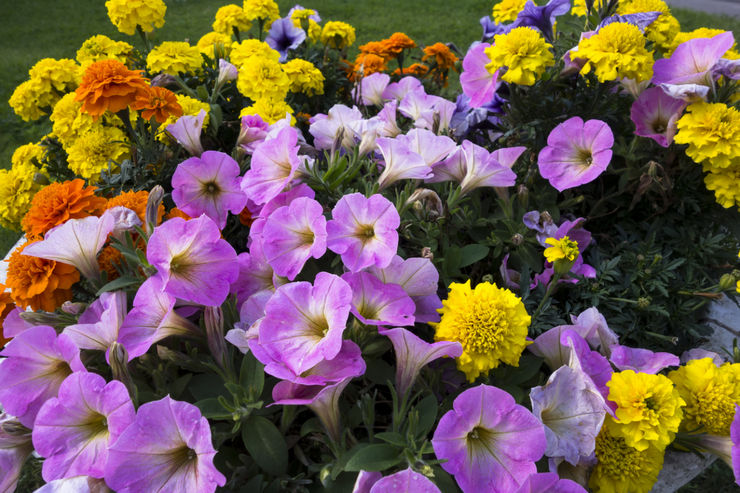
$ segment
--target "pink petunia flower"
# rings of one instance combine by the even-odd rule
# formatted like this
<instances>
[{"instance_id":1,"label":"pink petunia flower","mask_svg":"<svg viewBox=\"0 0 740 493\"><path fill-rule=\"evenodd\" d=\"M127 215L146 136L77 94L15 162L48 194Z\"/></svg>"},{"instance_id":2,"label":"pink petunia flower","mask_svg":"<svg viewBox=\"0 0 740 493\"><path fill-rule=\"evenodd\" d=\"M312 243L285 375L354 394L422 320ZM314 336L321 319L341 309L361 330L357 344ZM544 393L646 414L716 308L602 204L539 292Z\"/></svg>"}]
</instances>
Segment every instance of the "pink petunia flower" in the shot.
<instances>
[{"instance_id":1,"label":"pink petunia flower","mask_svg":"<svg viewBox=\"0 0 740 493\"><path fill-rule=\"evenodd\" d=\"M663 147L668 147L672 142L677 130L676 123L688 103L680 99L674 98L667 94L660 87L653 87L644 91L632 105L630 112L631 119L636 127L635 134L641 136L650 138Z\"/></svg>"},{"instance_id":2,"label":"pink petunia flower","mask_svg":"<svg viewBox=\"0 0 740 493\"><path fill-rule=\"evenodd\" d=\"M7 426L19 426L18 422L6 413L0 413L0 491L9 493L15 491L20 474L24 464L33 451L33 446L31 440L31 435L29 432L17 433L8 433L5 428Z\"/></svg>"},{"instance_id":3,"label":"pink petunia flower","mask_svg":"<svg viewBox=\"0 0 740 493\"><path fill-rule=\"evenodd\" d=\"M485 49L491 46L489 43L478 43L470 48L463 60L463 71L460 75L460 81L464 94L470 98L470 106L474 108L478 108L491 101L497 88L498 80L498 70L492 74L486 69L486 65L490 62L490 58L485 53Z\"/></svg>"},{"instance_id":4,"label":"pink petunia flower","mask_svg":"<svg viewBox=\"0 0 740 493\"><path fill-rule=\"evenodd\" d=\"M252 156L250 169L246 172L241 182L241 187L248 199L259 205L267 203L279 194L293 180L298 169L302 162L298 155L297 132L293 127L280 129L274 138L268 138L257 145Z\"/></svg>"},{"instance_id":5,"label":"pink petunia flower","mask_svg":"<svg viewBox=\"0 0 740 493\"><path fill-rule=\"evenodd\" d=\"M100 298L96 299L79 318L78 323L66 327L62 332L71 338L80 349L91 349L105 351L108 360L108 352L112 343L118 339L119 330L127 313L127 301L125 291L116 291L102 293Z\"/></svg>"},{"instance_id":6,"label":"pink petunia flower","mask_svg":"<svg viewBox=\"0 0 740 493\"><path fill-rule=\"evenodd\" d=\"M357 272L342 274L342 279L348 283L353 292L351 312L365 325L402 325L406 326L414 324L414 316L415 304L402 287L396 284L385 284L372 274L368 272Z\"/></svg>"},{"instance_id":7,"label":"pink petunia flower","mask_svg":"<svg viewBox=\"0 0 740 493\"><path fill-rule=\"evenodd\" d=\"M192 155L199 156L203 153L203 149L200 138L206 114L206 110L200 110L197 116L185 115L181 116L175 123L168 125L166 129L169 134Z\"/></svg>"},{"instance_id":8,"label":"pink petunia flower","mask_svg":"<svg viewBox=\"0 0 740 493\"><path fill-rule=\"evenodd\" d=\"M561 191L588 183L594 180L605 171L611 160L612 154L611 148L614 142L613 134L609 126L601 120L590 120L585 122L579 117L572 117L554 128L548 136L547 146L542 149L538 157L538 164L541 176L548 180L552 186Z\"/></svg>"}]
</instances>

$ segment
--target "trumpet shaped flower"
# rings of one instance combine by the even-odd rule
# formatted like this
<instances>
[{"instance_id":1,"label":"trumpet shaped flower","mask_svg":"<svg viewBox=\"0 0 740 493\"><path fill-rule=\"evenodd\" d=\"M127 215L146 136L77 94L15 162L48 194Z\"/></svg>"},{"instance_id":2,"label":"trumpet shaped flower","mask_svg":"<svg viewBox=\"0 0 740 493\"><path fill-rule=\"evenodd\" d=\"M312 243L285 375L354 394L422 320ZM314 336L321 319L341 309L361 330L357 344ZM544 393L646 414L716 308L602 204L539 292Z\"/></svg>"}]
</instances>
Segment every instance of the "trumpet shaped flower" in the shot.
<instances>
[{"instance_id":1,"label":"trumpet shaped flower","mask_svg":"<svg viewBox=\"0 0 740 493\"><path fill-rule=\"evenodd\" d=\"M385 188L399 180L406 179L424 179L431 176L431 168L425 161L421 155L411 150L406 141L400 138L377 138L376 141L377 146L383 158L383 171L378 179L378 183L381 190Z\"/></svg>"},{"instance_id":2,"label":"trumpet shaped flower","mask_svg":"<svg viewBox=\"0 0 740 493\"><path fill-rule=\"evenodd\" d=\"M265 41L272 48L280 54L280 61L283 62L287 59L288 52L297 48L306 39L306 34L304 30L294 25L290 15L273 22Z\"/></svg>"},{"instance_id":3,"label":"trumpet shaped flower","mask_svg":"<svg viewBox=\"0 0 740 493\"><path fill-rule=\"evenodd\" d=\"M489 72L486 66L491 60L484 51L491 46L489 43L478 43L471 47L463 60L463 71L460 76L460 81L464 94L470 98L469 105L473 108L479 108L492 100L497 87L499 71Z\"/></svg>"},{"instance_id":4,"label":"trumpet shaped flower","mask_svg":"<svg viewBox=\"0 0 740 493\"><path fill-rule=\"evenodd\" d=\"M676 124L687 105L685 101L668 95L659 87L653 87L642 92L638 98L632 105L630 113L632 120L636 127L635 134L641 136L650 138L663 147L668 147L672 142L677 130Z\"/></svg>"},{"instance_id":5,"label":"trumpet shaped flower","mask_svg":"<svg viewBox=\"0 0 740 493\"><path fill-rule=\"evenodd\" d=\"M273 138L268 138L256 146L252 156L251 167L244 176L241 182L241 187L248 199L260 205L265 204L278 195L293 179L297 170L301 164L301 160L298 156L297 133L293 127L280 129Z\"/></svg>"},{"instance_id":6,"label":"trumpet shaped flower","mask_svg":"<svg viewBox=\"0 0 740 493\"><path fill-rule=\"evenodd\" d=\"M173 218L157 227L152 234L147 245L147 259L158 271L155 278L161 281L163 289L173 296L195 303L211 306L218 306L225 300L229 293L230 284L238 277L238 265L235 251L221 236L218 226L207 216L203 215L198 218L187 221L181 218Z\"/></svg>"},{"instance_id":7,"label":"trumpet shaped flower","mask_svg":"<svg viewBox=\"0 0 740 493\"><path fill-rule=\"evenodd\" d=\"M116 380L106 384L105 379L95 373L77 372L66 378L60 387L58 396L50 399L41 407L33 429L33 442L36 450L44 459L42 472L45 481L83 475L99 478L103 477L108 457L108 448L128 426L134 420L135 412L134 407L125 385Z\"/></svg>"},{"instance_id":8,"label":"trumpet shaped flower","mask_svg":"<svg viewBox=\"0 0 740 493\"><path fill-rule=\"evenodd\" d=\"M167 126L166 130L173 138L193 156L199 156L203 153L203 149L200 138L206 115L206 110L200 110L198 115L183 115L174 123Z\"/></svg>"},{"instance_id":9,"label":"trumpet shaped flower","mask_svg":"<svg viewBox=\"0 0 740 493\"><path fill-rule=\"evenodd\" d=\"M341 278L348 283L352 290L353 295L351 312L365 325L413 325L415 304L401 286L394 284L385 284L372 274L368 272L345 273Z\"/></svg>"},{"instance_id":10,"label":"trumpet shaped flower","mask_svg":"<svg viewBox=\"0 0 740 493\"><path fill-rule=\"evenodd\" d=\"M0 491L5 492L12 492L16 490L17 483L23 466L33 450L30 433L10 433L5 430L5 426L10 426L16 424L15 420L10 416L4 413L0 413Z\"/></svg>"},{"instance_id":11,"label":"trumpet shaped flower","mask_svg":"<svg viewBox=\"0 0 740 493\"><path fill-rule=\"evenodd\" d=\"M669 58L656 60L653 67L654 74L652 80L655 85L664 84L680 85L695 84L708 86L712 85L712 69L720 59L734 44L734 37L732 32L725 32L709 38L697 38L689 40L679 45Z\"/></svg>"},{"instance_id":12,"label":"trumpet shaped flower","mask_svg":"<svg viewBox=\"0 0 740 493\"><path fill-rule=\"evenodd\" d=\"M211 442L211 433L208 421L194 405L174 400L167 396L161 400L145 403L138 409L135 419L109 448L109 458L105 472L106 483L114 490L123 493L131 493L139 491L184 491L202 493L211 493L226 483L226 478L213 466L213 458L216 453Z\"/></svg>"},{"instance_id":13,"label":"trumpet shaped flower","mask_svg":"<svg viewBox=\"0 0 740 493\"><path fill-rule=\"evenodd\" d=\"M77 324L70 325L65 328L63 333L69 336L80 349L91 349L105 351L107 359L109 349L112 343L118 339L119 330L127 313L127 300L125 291L104 292L98 299L94 301L80 317Z\"/></svg>"}]
</instances>

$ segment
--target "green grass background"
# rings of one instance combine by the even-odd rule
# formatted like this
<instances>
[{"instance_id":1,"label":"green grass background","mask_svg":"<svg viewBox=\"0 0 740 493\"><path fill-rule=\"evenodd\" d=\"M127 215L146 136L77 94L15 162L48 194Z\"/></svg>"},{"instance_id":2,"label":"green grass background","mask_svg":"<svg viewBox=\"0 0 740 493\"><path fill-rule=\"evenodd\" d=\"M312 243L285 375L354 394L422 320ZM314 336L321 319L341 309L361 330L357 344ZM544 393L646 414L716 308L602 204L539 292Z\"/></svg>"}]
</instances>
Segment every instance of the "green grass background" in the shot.
<instances>
[{"instance_id":1,"label":"green grass background","mask_svg":"<svg viewBox=\"0 0 740 493\"><path fill-rule=\"evenodd\" d=\"M0 30L0 110L0 168L10 168L12 152L20 145L37 141L51 129L48 123L26 123L15 115L7 102L15 87L28 78L27 70L41 58L75 58L76 51L84 40L95 34L102 34L140 46L141 39L120 34L109 21L103 0L26 0L4 10ZM463 53L472 41L479 39L481 31L478 21L483 15L490 14L494 2L487 0L464 0L453 3L447 0L303 0L305 7L317 9L323 20L341 20L351 23L357 30L357 45L386 37L397 31L403 31L423 46L439 41L455 43ZM211 24L218 8L231 2L227 0L166 0L167 9L165 26L156 32L155 43L166 40L189 40L194 43L205 33L211 31ZM729 17L716 16L674 8L674 13L685 31L704 26L733 30L737 36L740 31L740 20ZM0 254L4 255L19 237L18 233L0 228ZM284 16L296 0L278 0L281 12Z\"/></svg>"}]
</instances>

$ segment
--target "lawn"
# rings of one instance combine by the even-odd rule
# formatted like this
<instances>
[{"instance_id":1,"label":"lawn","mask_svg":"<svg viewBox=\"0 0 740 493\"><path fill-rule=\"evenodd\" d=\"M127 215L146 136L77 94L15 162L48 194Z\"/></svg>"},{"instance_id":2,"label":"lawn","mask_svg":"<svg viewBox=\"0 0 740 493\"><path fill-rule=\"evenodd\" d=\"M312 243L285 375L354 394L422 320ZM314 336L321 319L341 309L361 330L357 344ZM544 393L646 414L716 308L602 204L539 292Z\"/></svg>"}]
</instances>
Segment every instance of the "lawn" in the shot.
<instances>
[{"instance_id":1,"label":"lawn","mask_svg":"<svg viewBox=\"0 0 740 493\"><path fill-rule=\"evenodd\" d=\"M12 9L6 9L0 28L0 39L4 40L0 50L0 167L9 167L12 153L19 145L36 141L51 129L47 124L28 124L21 121L7 105L7 101L17 85L26 79L28 69L42 57L73 58L82 42L93 34L103 34L138 45L142 42L119 33L109 21L103 0L52 1L48 0L30 0L15 4ZM382 0L318 0L305 5L317 9L324 20L343 20L351 23L357 30L357 45L386 37L396 31L403 31L421 44L430 44L438 41L454 43L464 52L469 44L480 37L479 18L490 13L492 2L481 0L467 0L457 3L452 11L447 0L408 0L393 2ZM165 26L156 33L157 40L176 40L189 39L193 42L211 29L211 24L218 7L228 4L228 0L169 0ZM685 31L704 26L733 30L736 34L740 33L740 21L729 17L714 16L676 8L674 12ZM6 252L18 238L17 233L0 228L0 254ZM286 13L295 0L278 0L282 13Z\"/></svg>"}]
</instances>

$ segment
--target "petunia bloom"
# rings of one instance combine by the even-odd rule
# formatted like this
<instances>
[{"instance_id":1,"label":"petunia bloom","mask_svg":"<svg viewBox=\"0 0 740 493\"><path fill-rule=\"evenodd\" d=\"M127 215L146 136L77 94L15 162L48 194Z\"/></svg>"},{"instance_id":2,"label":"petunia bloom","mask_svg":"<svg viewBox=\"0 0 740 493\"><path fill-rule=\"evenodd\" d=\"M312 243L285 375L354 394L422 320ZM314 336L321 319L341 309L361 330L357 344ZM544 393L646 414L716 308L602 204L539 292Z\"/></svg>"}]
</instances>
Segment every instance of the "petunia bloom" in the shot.
<instances>
[{"instance_id":1,"label":"petunia bloom","mask_svg":"<svg viewBox=\"0 0 740 493\"><path fill-rule=\"evenodd\" d=\"M399 396L403 396L413 385L421 369L428 364L441 357L458 358L462 353L462 346L459 342L445 341L430 343L424 341L407 329L401 328L395 328L389 329L379 328L377 333L388 337L393 345L396 356L396 386Z\"/></svg>"},{"instance_id":2,"label":"petunia bloom","mask_svg":"<svg viewBox=\"0 0 740 493\"><path fill-rule=\"evenodd\" d=\"M709 86L713 85L712 76L712 69L719 60L734 44L734 37L732 32L725 32L710 38L697 38L689 40L679 45L669 58L656 60L653 67L654 73L652 81L655 85L666 84L678 85L695 84Z\"/></svg>"},{"instance_id":3,"label":"petunia bloom","mask_svg":"<svg viewBox=\"0 0 740 493\"><path fill-rule=\"evenodd\" d=\"M399 180L406 179L424 179L430 177L432 172L431 168L419 154L411 150L405 140L398 138L376 138L377 146L383 158L383 170L378 179L378 184L381 190L382 190Z\"/></svg>"},{"instance_id":4,"label":"petunia bloom","mask_svg":"<svg viewBox=\"0 0 740 493\"><path fill-rule=\"evenodd\" d=\"M116 380L107 383L100 375L86 372L76 372L66 378L60 387L58 396L50 399L42 406L35 422L32 435L35 449L45 459L42 471L43 478L47 481L81 475L102 478L108 458L108 448L128 426L133 421L135 414L134 406L124 384Z\"/></svg>"},{"instance_id":5,"label":"petunia bloom","mask_svg":"<svg viewBox=\"0 0 740 493\"><path fill-rule=\"evenodd\" d=\"M155 277L162 282L163 289L174 296L190 302L211 306L219 306L228 296L230 285L238 276L236 253L232 247L223 239L217 226L211 219L204 215L188 221L180 218L172 218L156 228L150 237L147 247L147 259L158 271Z\"/></svg>"},{"instance_id":6,"label":"petunia bloom","mask_svg":"<svg viewBox=\"0 0 740 493\"><path fill-rule=\"evenodd\" d=\"M280 61L283 62L287 59L288 52L297 48L306 39L306 34L304 30L294 25L289 15L285 17L274 21L270 26L270 30L265 40L266 43L280 54Z\"/></svg>"},{"instance_id":7,"label":"petunia bloom","mask_svg":"<svg viewBox=\"0 0 740 493\"><path fill-rule=\"evenodd\" d=\"M486 69L486 65L490 63L490 59L484 51L491 46L489 43L478 43L471 47L468 51L463 61L463 71L460 75L460 81L464 94L470 98L469 105L473 108L478 108L484 105L493 99L498 83L498 70L492 73Z\"/></svg>"},{"instance_id":8,"label":"petunia bloom","mask_svg":"<svg viewBox=\"0 0 740 493\"><path fill-rule=\"evenodd\" d=\"M278 131L274 138L269 138L257 145L252 156L251 166L242 179L241 187L248 199L260 205L268 202L279 194L293 179L302 161L298 156L297 131L292 128L285 128Z\"/></svg>"},{"instance_id":9,"label":"petunia bloom","mask_svg":"<svg viewBox=\"0 0 740 493\"><path fill-rule=\"evenodd\" d=\"M668 147L672 142L677 130L676 123L681 116L687 105L685 101L672 97L664 92L660 87L652 87L642 92L638 98L631 106L630 115L632 120L636 127L635 134L641 136L650 138L663 147Z\"/></svg>"},{"instance_id":10,"label":"petunia bloom","mask_svg":"<svg viewBox=\"0 0 740 493\"><path fill-rule=\"evenodd\" d=\"M563 479L553 472L546 473L536 473L529 476L515 493L587 493L586 489L576 482L570 479Z\"/></svg>"},{"instance_id":11,"label":"petunia bloom","mask_svg":"<svg viewBox=\"0 0 740 493\"><path fill-rule=\"evenodd\" d=\"M226 479L213 465L213 458L216 453L211 442L211 433L208 421L194 405L174 400L167 396L160 400L143 404L138 410L135 419L109 448L109 457L105 472L105 480L109 487L121 493L131 493L141 491L185 491L201 493L213 493L217 486L224 486Z\"/></svg>"},{"instance_id":12,"label":"petunia bloom","mask_svg":"<svg viewBox=\"0 0 740 493\"><path fill-rule=\"evenodd\" d=\"M247 198L240 188L240 169L238 163L227 154L217 151L206 151L199 157L191 157L178 165L172 177L172 197L177 207L193 218L204 214L211 218L218 226L222 230L226 225L228 213L239 214L245 207Z\"/></svg>"},{"instance_id":13,"label":"petunia bloom","mask_svg":"<svg viewBox=\"0 0 740 493\"><path fill-rule=\"evenodd\" d=\"M607 167L611 160L612 154L611 148L614 142L613 134L610 128L605 122L598 120L590 120L585 122L579 117L572 117L554 128L548 136L547 146L540 151L538 162L540 173L554 187L559 191L576 187L595 180Z\"/></svg>"},{"instance_id":14,"label":"petunia bloom","mask_svg":"<svg viewBox=\"0 0 740 493\"><path fill-rule=\"evenodd\" d=\"M265 139L270 125L264 121L259 115L248 115L241 118L240 132L237 139L237 146L244 150L246 153L251 155L254 151L257 145Z\"/></svg>"},{"instance_id":15,"label":"petunia bloom","mask_svg":"<svg viewBox=\"0 0 740 493\"><path fill-rule=\"evenodd\" d=\"M168 125L166 129L169 134L192 155L199 156L203 153L203 149L200 138L206 114L205 110L200 110L197 116L187 115L181 116L175 123Z\"/></svg>"},{"instance_id":16,"label":"petunia bloom","mask_svg":"<svg viewBox=\"0 0 740 493\"><path fill-rule=\"evenodd\" d=\"M359 87L359 94L353 94L356 100L366 106L370 106L375 105L381 107L384 103L383 93L390 81L390 77L388 74L377 72L362 78Z\"/></svg>"},{"instance_id":17,"label":"petunia bloom","mask_svg":"<svg viewBox=\"0 0 740 493\"><path fill-rule=\"evenodd\" d=\"M351 311L364 325L413 325L415 304L401 286L394 284L385 284L372 274L368 272L357 272L355 273L345 273L341 278L350 285L353 294Z\"/></svg>"},{"instance_id":18,"label":"petunia bloom","mask_svg":"<svg viewBox=\"0 0 740 493\"><path fill-rule=\"evenodd\" d=\"M354 134L351 128L351 124L363 119L362 114L356 107L350 108L344 105L338 104L329 109L328 114L316 114L310 120L310 126L309 131L314 138L314 148L321 150L326 150L333 149L337 139L340 139L340 146L346 150L353 149L355 145Z\"/></svg>"},{"instance_id":19,"label":"petunia bloom","mask_svg":"<svg viewBox=\"0 0 740 493\"><path fill-rule=\"evenodd\" d=\"M292 280L297 276L309 258L320 258L326 251L326 220L323 214L323 207L317 201L307 197L299 197L292 201L287 206L279 207L270 214L261 230L262 239L262 245L267 262L272 266L276 274Z\"/></svg>"},{"instance_id":20,"label":"petunia bloom","mask_svg":"<svg viewBox=\"0 0 740 493\"><path fill-rule=\"evenodd\" d=\"M0 413L0 491L5 492L11 492L15 491L20 474L24 464L33 451L33 446L31 440L31 435L26 431L22 433L10 433L6 431L5 427L19 424L12 417L4 413Z\"/></svg>"},{"instance_id":21,"label":"petunia bloom","mask_svg":"<svg viewBox=\"0 0 740 493\"><path fill-rule=\"evenodd\" d=\"M382 493L391 491L397 493L440 493L440 489L427 477L409 468L382 478L373 484L368 493Z\"/></svg>"},{"instance_id":22,"label":"petunia bloom","mask_svg":"<svg viewBox=\"0 0 740 493\"><path fill-rule=\"evenodd\" d=\"M112 343L118 339L119 330L127 313L127 301L125 291L103 292L100 297L94 301L80 317L77 324L69 325L64 329L63 333L70 337L80 349L91 349L105 351L107 359L109 349Z\"/></svg>"},{"instance_id":23,"label":"petunia bloom","mask_svg":"<svg viewBox=\"0 0 740 493\"><path fill-rule=\"evenodd\" d=\"M8 412L15 416L25 427L32 428L39 410L46 400L57 395L59 388L66 377L76 371L86 371L80 359L80 351L71 339L63 334L57 335L55 330L48 326L36 326L26 330L12 339L0 353L5 359L0 366L0 405Z\"/></svg>"},{"instance_id":24,"label":"petunia bloom","mask_svg":"<svg viewBox=\"0 0 740 493\"><path fill-rule=\"evenodd\" d=\"M535 462L541 458L547 448L544 427L526 408L517 404L511 395L493 386L481 385L464 391L453 401L453 409L442 416L431 440L436 457L447 462L440 463L443 469L453 475L463 492L487 491L497 493L515 491L531 474L536 473Z\"/></svg>"},{"instance_id":25,"label":"petunia bloom","mask_svg":"<svg viewBox=\"0 0 740 493\"><path fill-rule=\"evenodd\" d=\"M652 374L656 374L665 368L671 366L679 366L680 362L678 357L670 353L662 352L655 352L641 348L635 348L619 345L614 345L610 347L610 360L620 371L631 370L638 372Z\"/></svg>"},{"instance_id":26,"label":"petunia bloom","mask_svg":"<svg viewBox=\"0 0 740 493\"><path fill-rule=\"evenodd\" d=\"M400 224L400 217L393 203L381 195L375 194L368 198L359 193L342 196L332 211L332 219L327 224L327 245L329 249L340 255L344 264L350 271L355 272L364 268L374 266L382 268L388 266L396 253L398 242L398 228Z\"/></svg>"}]
</instances>

